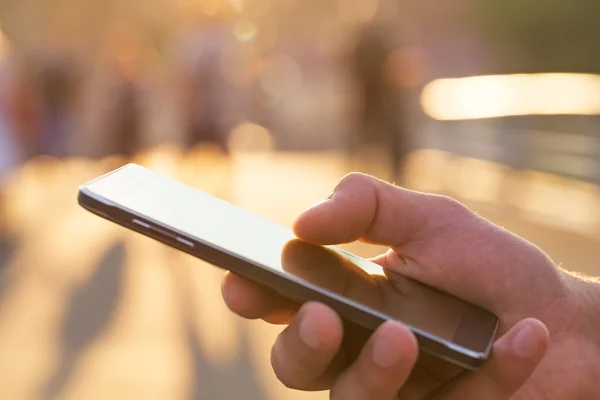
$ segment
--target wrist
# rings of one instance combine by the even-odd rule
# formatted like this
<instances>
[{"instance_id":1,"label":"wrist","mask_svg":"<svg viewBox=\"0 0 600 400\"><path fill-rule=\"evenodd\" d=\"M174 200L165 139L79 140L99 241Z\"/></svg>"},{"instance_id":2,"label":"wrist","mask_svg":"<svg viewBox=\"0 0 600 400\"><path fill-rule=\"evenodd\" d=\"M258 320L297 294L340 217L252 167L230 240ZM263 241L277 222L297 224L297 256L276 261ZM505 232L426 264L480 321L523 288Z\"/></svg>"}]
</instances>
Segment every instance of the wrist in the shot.
<instances>
[{"instance_id":1,"label":"wrist","mask_svg":"<svg viewBox=\"0 0 600 400\"><path fill-rule=\"evenodd\" d=\"M600 280L582 275L571 274L575 281L574 290L577 294L579 305L579 325L584 339L594 345L600 352Z\"/></svg>"},{"instance_id":2,"label":"wrist","mask_svg":"<svg viewBox=\"0 0 600 400\"><path fill-rule=\"evenodd\" d=\"M578 303L576 312L577 314L573 328L571 338L575 355L583 368L580 372L580 389L587 394L589 390L594 393L594 398L600 398L600 389L597 385L597 378L600 374L600 280L576 273L569 272L565 281L570 288L571 292Z\"/></svg>"},{"instance_id":3,"label":"wrist","mask_svg":"<svg viewBox=\"0 0 600 400\"><path fill-rule=\"evenodd\" d=\"M577 292L577 296L579 300L579 308L577 322L578 327L575 339L580 345L575 347L579 349L578 356L579 360L584 367L585 372L582 370L582 390L587 393L593 394L593 398L597 398L600 394L600 388L597 384L597 377L600 376L600 280L576 274L570 274L574 279L574 284L573 289Z\"/></svg>"},{"instance_id":4,"label":"wrist","mask_svg":"<svg viewBox=\"0 0 600 400\"><path fill-rule=\"evenodd\" d=\"M584 339L595 343L600 347L600 331L598 328L600 325L600 280L597 278L593 278L580 273L561 269L563 286L568 297L572 299L572 311L575 317L570 330L578 332L577 336Z\"/></svg>"},{"instance_id":5,"label":"wrist","mask_svg":"<svg viewBox=\"0 0 600 400\"><path fill-rule=\"evenodd\" d=\"M600 353L600 282L596 279L582 279L582 306L585 311L583 313L585 319L584 324L586 335Z\"/></svg>"}]
</instances>

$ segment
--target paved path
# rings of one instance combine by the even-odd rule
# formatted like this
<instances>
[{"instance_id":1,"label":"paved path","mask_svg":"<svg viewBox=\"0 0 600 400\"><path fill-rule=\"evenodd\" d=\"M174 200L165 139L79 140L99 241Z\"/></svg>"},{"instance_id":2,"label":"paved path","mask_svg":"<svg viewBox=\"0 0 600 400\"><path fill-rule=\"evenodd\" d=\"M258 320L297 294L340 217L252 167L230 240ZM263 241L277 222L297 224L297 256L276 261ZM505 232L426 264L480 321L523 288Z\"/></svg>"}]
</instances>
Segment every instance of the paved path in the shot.
<instances>
[{"instance_id":1,"label":"paved path","mask_svg":"<svg viewBox=\"0 0 600 400\"><path fill-rule=\"evenodd\" d=\"M288 390L275 381L269 365L270 346L280 328L253 321L243 321L226 310L220 297L221 271L145 238L125 231L87 213L76 205L76 190L80 183L120 164L123 160L113 159L99 163L83 160L60 162L48 160L29 164L14 174L4 206L3 225L10 235L0 246L0 399L245 399L327 399L326 393L305 394ZM299 211L326 196L346 170L340 158L333 154L275 154L260 156L238 156L230 162L207 152L183 155L174 150L165 149L142 157L138 161L288 225ZM516 207L511 211L483 198L491 194L469 192L468 185L434 183L431 167L444 158L439 154L428 154L414 160L409 182L417 188L451 191L469 200L483 214L529 238L549 251L555 259L574 269L600 273L597 263L598 243L592 222L570 217L558 225L547 209L533 219L526 209ZM494 171L488 167L487 177L470 178L475 187L494 180ZM363 255L372 255L380 249L355 246L351 249ZM584 195L579 196L579 207L587 204Z\"/></svg>"}]
</instances>

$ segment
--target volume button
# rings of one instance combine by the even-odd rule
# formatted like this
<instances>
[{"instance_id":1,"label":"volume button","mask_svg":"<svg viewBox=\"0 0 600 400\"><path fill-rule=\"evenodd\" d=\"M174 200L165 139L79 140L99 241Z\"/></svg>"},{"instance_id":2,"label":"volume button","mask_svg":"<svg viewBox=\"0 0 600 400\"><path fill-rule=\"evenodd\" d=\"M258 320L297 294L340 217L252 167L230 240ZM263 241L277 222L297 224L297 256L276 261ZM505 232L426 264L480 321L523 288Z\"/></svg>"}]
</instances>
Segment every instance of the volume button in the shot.
<instances>
[{"instance_id":1,"label":"volume button","mask_svg":"<svg viewBox=\"0 0 600 400\"><path fill-rule=\"evenodd\" d=\"M133 219L132 221L133 223L141 226L148 229L152 229L152 227L148 224L144 222L137 219Z\"/></svg>"},{"instance_id":2,"label":"volume button","mask_svg":"<svg viewBox=\"0 0 600 400\"><path fill-rule=\"evenodd\" d=\"M137 225L141 226L145 228L161 235L164 237L167 237L178 242L187 245L188 247L195 248L194 243L188 240L184 239L164 230L146 223L137 219L133 219L132 222Z\"/></svg>"},{"instance_id":3,"label":"volume button","mask_svg":"<svg viewBox=\"0 0 600 400\"><path fill-rule=\"evenodd\" d=\"M186 245L190 247L194 248L194 243L185 239L178 237L177 236L177 241Z\"/></svg>"}]
</instances>

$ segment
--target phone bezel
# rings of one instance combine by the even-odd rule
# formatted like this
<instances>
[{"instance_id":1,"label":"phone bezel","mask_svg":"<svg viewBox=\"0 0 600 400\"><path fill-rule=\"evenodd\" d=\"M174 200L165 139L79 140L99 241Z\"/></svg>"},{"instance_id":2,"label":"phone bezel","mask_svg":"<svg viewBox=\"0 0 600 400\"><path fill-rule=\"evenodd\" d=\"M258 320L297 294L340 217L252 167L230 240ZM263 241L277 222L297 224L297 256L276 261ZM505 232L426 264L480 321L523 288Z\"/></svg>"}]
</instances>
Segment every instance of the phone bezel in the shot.
<instances>
[{"instance_id":1,"label":"phone bezel","mask_svg":"<svg viewBox=\"0 0 600 400\"><path fill-rule=\"evenodd\" d=\"M82 185L79 189L78 202L81 206L92 213L117 224L198 258L223 269L229 270L268 288L296 302L317 301L327 304L349 321L372 331L391 318L344 297L287 275L279 274L268 268L230 253L225 250L201 241L197 238L125 207L100 196L89 190L88 186L97 181L128 167L137 165L128 164ZM477 352L410 326L409 327L416 337L421 351L447 361L468 370L477 370L488 359L499 322L495 317L485 352ZM466 313L461 320L454 339L472 341L473 317ZM479 340L484 335L478 335Z\"/></svg>"}]
</instances>

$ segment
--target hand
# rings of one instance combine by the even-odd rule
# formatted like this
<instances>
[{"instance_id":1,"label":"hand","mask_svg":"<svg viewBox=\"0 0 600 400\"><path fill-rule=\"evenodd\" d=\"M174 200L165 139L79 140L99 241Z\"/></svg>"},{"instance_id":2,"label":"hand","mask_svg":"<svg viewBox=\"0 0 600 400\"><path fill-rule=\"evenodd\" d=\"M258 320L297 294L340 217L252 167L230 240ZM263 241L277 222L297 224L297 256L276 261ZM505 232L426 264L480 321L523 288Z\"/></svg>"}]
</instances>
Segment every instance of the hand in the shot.
<instances>
[{"instance_id":1,"label":"hand","mask_svg":"<svg viewBox=\"0 0 600 400\"><path fill-rule=\"evenodd\" d=\"M550 258L534 245L479 217L457 202L445 197L412 192L362 174L351 174L343 179L330 197L299 216L294 227L296 235L307 242L326 245L348 243L357 240L391 247L389 251L373 260L383 267L442 290L494 312L500 319L499 337L495 342L490 360L476 373L460 371L446 363L418 353L416 339L405 326L396 322L386 322L372 335L356 357L346 357L349 351L344 342L344 326L338 315L325 305L309 302L299 308L288 300L234 274L227 274L223 286L223 295L230 309L246 318L260 318L272 323L288 324L273 346L272 363L276 375L288 387L301 390L331 390L331 398L347 400L388 399L502 399L600 399L600 388L593 388L600 373L600 346L595 340L594 321L600 322L590 299L598 293L598 287L557 268Z\"/></svg>"}]
</instances>

